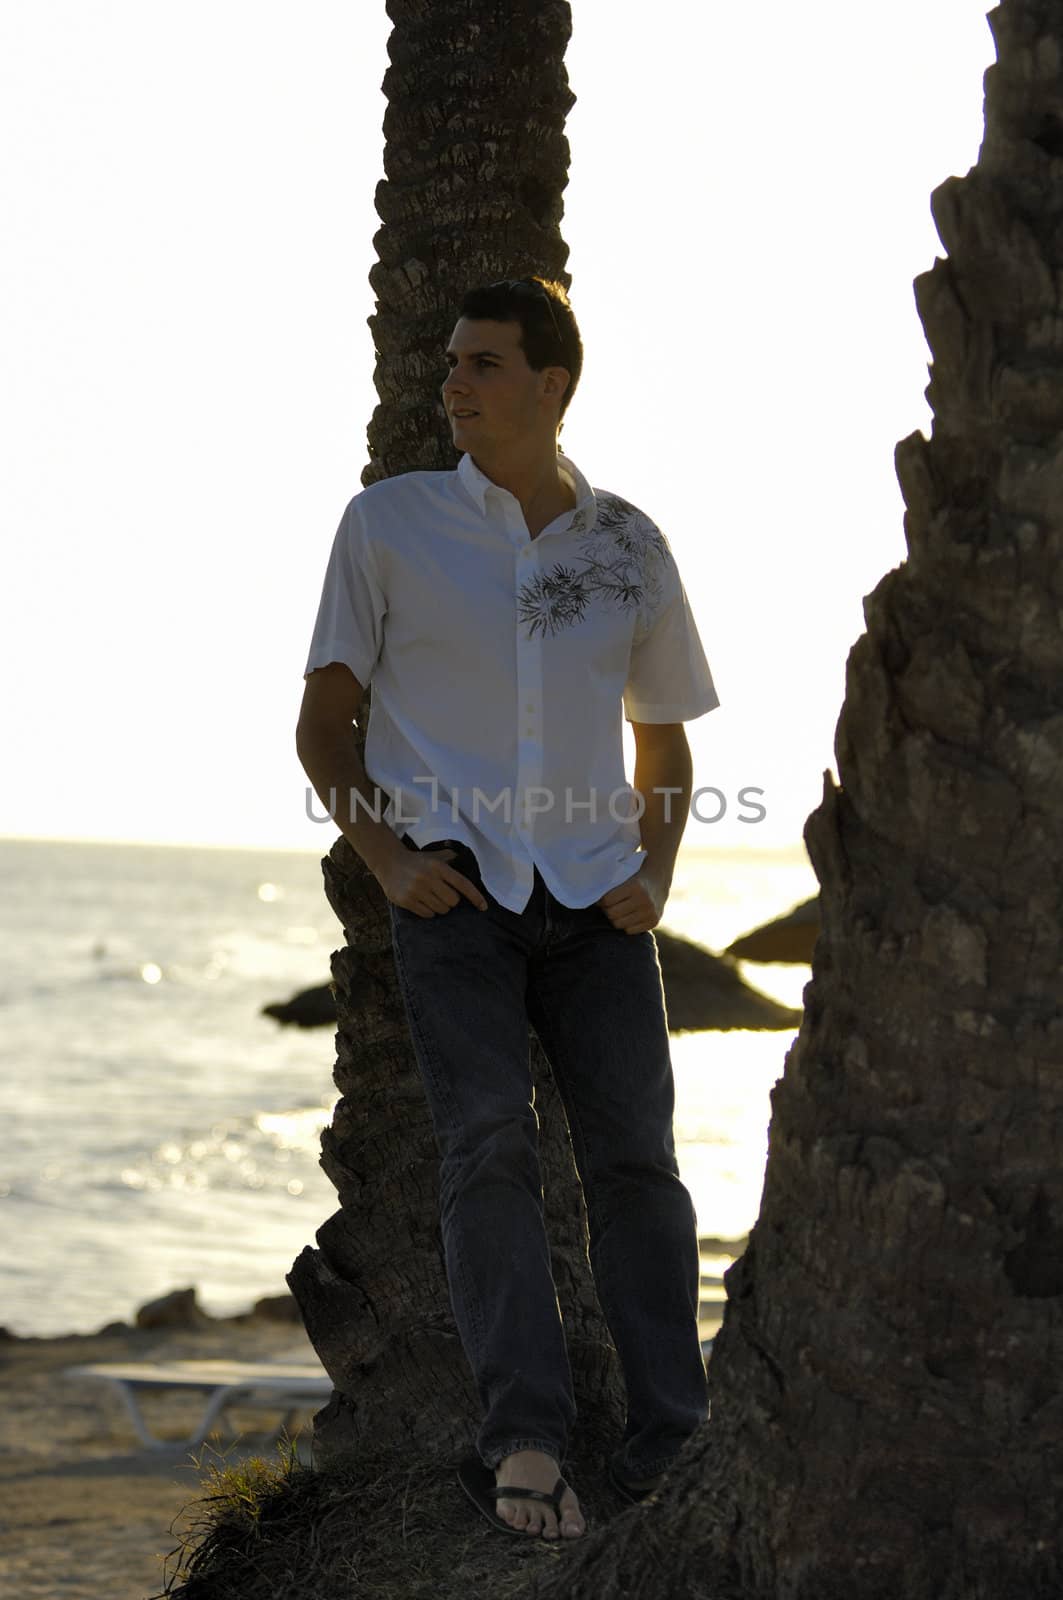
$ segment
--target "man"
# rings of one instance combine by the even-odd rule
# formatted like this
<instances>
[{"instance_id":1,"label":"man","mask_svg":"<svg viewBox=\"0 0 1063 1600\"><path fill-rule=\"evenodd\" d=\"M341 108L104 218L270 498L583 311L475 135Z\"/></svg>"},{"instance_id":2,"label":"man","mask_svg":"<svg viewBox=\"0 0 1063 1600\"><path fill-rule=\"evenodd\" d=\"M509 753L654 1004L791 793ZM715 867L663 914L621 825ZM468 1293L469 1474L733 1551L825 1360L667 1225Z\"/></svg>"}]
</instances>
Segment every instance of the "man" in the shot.
<instances>
[{"instance_id":1,"label":"man","mask_svg":"<svg viewBox=\"0 0 1063 1600\"><path fill-rule=\"evenodd\" d=\"M355 788L367 804L335 818L388 898L396 968L439 1147L442 1232L454 1315L484 1408L475 1454L459 1471L462 1485L497 1526L546 1538L579 1537L586 1523L559 1469L576 1409L544 1225L527 1041L530 1021L551 1063L566 1109L588 1210L592 1272L628 1385L628 1421L610 1476L633 1500L649 1492L708 1411L697 1323L699 1262L693 1206L677 1175L672 1130L674 1095L665 1010L653 930L662 917L691 793L691 760L682 725L719 704L671 551L659 529L631 504L592 487L558 447L558 430L583 365L579 331L562 287L525 278L467 294L449 344L442 395L461 460L456 472L413 472L375 484L350 501L333 545L307 665L296 748L320 799ZM370 678L375 686L363 769L350 728ZM624 776L620 705L633 723L637 753L634 792Z\"/></svg>"}]
</instances>

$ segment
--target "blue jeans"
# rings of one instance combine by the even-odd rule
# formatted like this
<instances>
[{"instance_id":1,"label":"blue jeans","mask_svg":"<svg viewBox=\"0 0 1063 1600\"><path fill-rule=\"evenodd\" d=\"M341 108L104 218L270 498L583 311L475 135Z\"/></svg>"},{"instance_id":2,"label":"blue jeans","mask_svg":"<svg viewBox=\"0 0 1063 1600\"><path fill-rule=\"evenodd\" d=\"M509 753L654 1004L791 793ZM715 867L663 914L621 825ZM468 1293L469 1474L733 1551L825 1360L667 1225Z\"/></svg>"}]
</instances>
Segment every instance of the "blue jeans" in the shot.
<instances>
[{"instance_id":1,"label":"blue jeans","mask_svg":"<svg viewBox=\"0 0 1063 1600\"><path fill-rule=\"evenodd\" d=\"M707 1414L707 1384L698 1331L699 1252L692 1201L678 1176L672 1128L674 1089L660 967L652 931L632 936L613 927L601 906L571 909L554 898L536 869L530 902L519 915L501 906L485 887L470 847L440 840L425 849L456 848L452 865L476 884L489 906L482 912L463 896L449 911L426 919L389 901L396 971L439 1149L441 1225L452 1310L484 1411L475 1446L488 1468L519 1449L539 1449L561 1461L577 1413L544 1222L528 1035L530 1021L548 1059L565 1107L588 1215L590 1260L599 1299L625 1376L629 1414L615 1467L630 1478L648 1477L668 1466Z\"/></svg>"}]
</instances>

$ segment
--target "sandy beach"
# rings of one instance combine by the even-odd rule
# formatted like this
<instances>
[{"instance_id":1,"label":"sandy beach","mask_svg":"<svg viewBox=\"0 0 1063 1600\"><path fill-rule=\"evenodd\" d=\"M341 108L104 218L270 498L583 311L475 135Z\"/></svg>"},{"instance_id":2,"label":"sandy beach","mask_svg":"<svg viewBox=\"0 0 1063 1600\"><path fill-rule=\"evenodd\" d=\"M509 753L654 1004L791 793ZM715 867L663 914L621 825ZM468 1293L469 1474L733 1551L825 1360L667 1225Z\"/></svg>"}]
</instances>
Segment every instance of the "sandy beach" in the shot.
<instances>
[{"instance_id":1,"label":"sandy beach","mask_svg":"<svg viewBox=\"0 0 1063 1600\"><path fill-rule=\"evenodd\" d=\"M176 1548L210 1465L256 1455L274 1459L281 1411L233 1406L229 1412L235 1431L215 1431L206 1445L193 1449L180 1445L202 1414L203 1395L156 1390L138 1397L150 1430L174 1446L155 1452L141 1446L118 1394L108 1383L63 1375L73 1365L181 1360L287 1360L316 1363L317 1358L300 1324L250 1316L216 1320L201 1328L144 1330L118 1323L99 1333L52 1338L0 1338L0 1485L4 1499L0 1528L0 1595L20 1600L142 1600L161 1591L166 1576L165 1557ZM292 1430L307 1461L314 1403L299 1413ZM701 1331L706 1338L717 1329L721 1308L713 1296L702 1308Z\"/></svg>"},{"instance_id":2,"label":"sandy beach","mask_svg":"<svg viewBox=\"0 0 1063 1600\"><path fill-rule=\"evenodd\" d=\"M184 1508L197 1498L208 1461L274 1453L272 1428L281 1421L281 1412L233 1407L230 1416L240 1434L217 1433L206 1447L151 1452L139 1444L120 1399L109 1384L63 1376L65 1367L89 1363L199 1359L317 1359L300 1326L259 1318L221 1321L200 1330L139 1330L129 1327L80 1337L0 1340L0 1478L4 1510L0 1522L0 1594L17 1600L140 1600L163 1589L165 1555L176 1547ZM203 1409L202 1395L151 1391L141 1402L151 1431L176 1442L191 1431ZM305 1452L313 1407L300 1414L295 1428L304 1430Z\"/></svg>"}]
</instances>

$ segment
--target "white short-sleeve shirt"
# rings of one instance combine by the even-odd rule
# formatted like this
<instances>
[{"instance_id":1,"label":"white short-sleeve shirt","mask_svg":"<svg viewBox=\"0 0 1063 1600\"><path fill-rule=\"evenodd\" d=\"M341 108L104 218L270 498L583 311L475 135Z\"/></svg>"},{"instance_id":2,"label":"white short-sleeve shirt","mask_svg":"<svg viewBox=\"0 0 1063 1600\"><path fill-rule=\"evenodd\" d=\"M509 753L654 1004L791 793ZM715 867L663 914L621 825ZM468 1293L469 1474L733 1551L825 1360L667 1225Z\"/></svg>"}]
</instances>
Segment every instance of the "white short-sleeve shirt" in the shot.
<instances>
[{"instance_id":1,"label":"white short-sleeve shirt","mask_svg":"<svg viewBox=\"0 0 1063 1600\"><path fill-rule=\"evenodd\" d=\"M350 500L334 537L304 676L332 662L345 662L359 682L373 689L365 752L366 773L387 800L380 818L420 846L446 838L462 840L475 852L485 886L500 904L517 913L528 904L536 866L551 893L568 907L586 907L639 870L638 800L624 772L622 722L675 723L694 720L720 703L668 540L645 514L612 492L593 490L571 459L559 454L559 466L575 491L576 504L531 538L518 498L489 480L466 453L454 472L412 472L375 483Z\"/></svg>"}]
</instances>

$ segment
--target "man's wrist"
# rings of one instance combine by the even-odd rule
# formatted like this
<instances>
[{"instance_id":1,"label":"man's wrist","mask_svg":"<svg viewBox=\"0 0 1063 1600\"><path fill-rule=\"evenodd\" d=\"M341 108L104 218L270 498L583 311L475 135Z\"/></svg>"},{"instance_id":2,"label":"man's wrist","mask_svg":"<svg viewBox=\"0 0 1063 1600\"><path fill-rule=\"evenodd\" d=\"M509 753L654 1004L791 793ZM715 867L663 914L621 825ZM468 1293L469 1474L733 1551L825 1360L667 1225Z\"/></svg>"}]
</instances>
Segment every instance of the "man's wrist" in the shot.
<instances>
[{"instance_id":1,"label":"man's wrist","mask_svg":"<svg viewBox=\"0 0 1063 1600\"><path fill-rule=\"evenodd\" d=\"M643 851L641 871L652 876L658 884L666 890L670 889L674 872L674 857L670 860L665 856L655 855L648 851Z\"/></svg>"},{"instance_id":2,"label":"man's wrist","mask_svg":"<svg viewBox=\"0 0 1063 1600\"><path fill-rule=\"evenodd\" d=\"M357 839L347 832L348 839L371 873L376 876L390 864L399 858L407 849L387 823L364 823L359 827Z\"/></svg>"}]
</instances>

